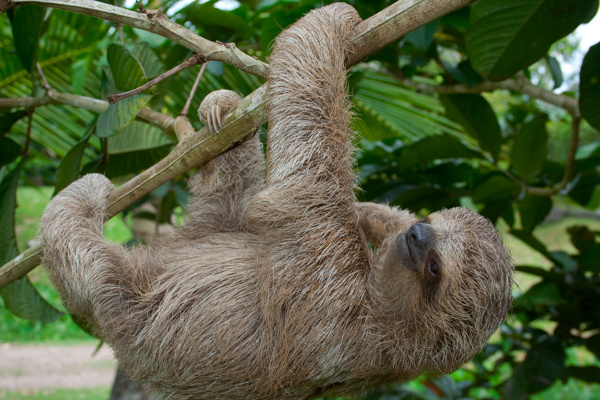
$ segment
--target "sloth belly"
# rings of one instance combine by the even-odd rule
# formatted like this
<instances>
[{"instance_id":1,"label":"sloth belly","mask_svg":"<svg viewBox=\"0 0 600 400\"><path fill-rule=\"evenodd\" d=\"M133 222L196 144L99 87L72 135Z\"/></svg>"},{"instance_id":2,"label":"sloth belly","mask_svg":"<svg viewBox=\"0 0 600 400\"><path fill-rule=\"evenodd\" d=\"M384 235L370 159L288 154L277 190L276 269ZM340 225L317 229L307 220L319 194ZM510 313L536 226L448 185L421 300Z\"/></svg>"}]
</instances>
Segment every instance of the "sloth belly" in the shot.
<instances>
[{"instance_id":1,"label":"sloth belly","mask_svg":"<svg viewBox=\"0 0 600 400\"><path fill-rule=\"evenodd\" d=\"M154 243L140 259L163 263L163 270L152 285L151 290L141 295L139 303L131 306L132 315L144 314L145 321L133 340L122 343L112 343L116 353L131 378L148 383L150 387L178 398L184 393L191 398L203 398L218 395L235 398L241 393L251 392L250 383L259 366L263 327L260 316L260 295L257 289L256 278L257 252L255 236L247 234L216 235L175 246L172 241L167 247ZM169 253L160 252L168 247Z\"/></svg>"}]
</instances>

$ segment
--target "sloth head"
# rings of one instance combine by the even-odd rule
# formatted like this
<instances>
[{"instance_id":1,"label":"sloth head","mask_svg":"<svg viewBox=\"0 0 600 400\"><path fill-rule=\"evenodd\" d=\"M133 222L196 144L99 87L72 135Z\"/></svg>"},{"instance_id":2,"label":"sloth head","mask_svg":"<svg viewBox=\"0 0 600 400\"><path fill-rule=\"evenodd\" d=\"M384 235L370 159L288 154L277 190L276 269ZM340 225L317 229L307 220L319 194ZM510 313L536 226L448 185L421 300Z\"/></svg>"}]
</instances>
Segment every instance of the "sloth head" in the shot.
<instances>
[{"instance_id":1,"label":"sloth head","mask_svg":"<svg viewBox=\"0 0 600 400\"><path fill-rule=\"evenodd\" d=\"M414 337L414 351L423 352L417 358L423 363L420 367L434 374L449 373L465 363L484 347L487 341L505 318L511 304L511 297L513 267L509 253L504 246L498 233L490 221L469 209L454 208L434 213L411 226L408 230L394 234L384 242L385 253L380 260L381 274L379 295L388 313L394 314L406 333L403 337Z\"/></svg>"}]
</instances>

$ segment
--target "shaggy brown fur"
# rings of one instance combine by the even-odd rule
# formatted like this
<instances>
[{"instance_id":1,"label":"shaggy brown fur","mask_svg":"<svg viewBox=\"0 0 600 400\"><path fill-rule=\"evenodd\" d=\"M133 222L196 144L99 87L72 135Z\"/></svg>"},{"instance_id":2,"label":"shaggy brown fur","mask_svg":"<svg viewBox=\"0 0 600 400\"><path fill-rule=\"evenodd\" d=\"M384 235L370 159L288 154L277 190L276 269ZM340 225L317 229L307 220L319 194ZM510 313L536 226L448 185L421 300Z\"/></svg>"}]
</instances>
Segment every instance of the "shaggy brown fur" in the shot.
<instances>
[{"instance_id":1,"label":"shaggy brown fur","mask_svg":"<svg viewBox=\"0 0 600 400\"><path fill-rule=\"evenodd\" d=\"M279 36L271 58L269 83L270 107L266 185L259 141L254 134L204 167L189 183L193 196L189 206L187 222L175 235L129 251L105 240L102 234L111 183L101 175L87 175L54 198L44 214L40 231L43 244L43 259L70 312L92 322L98 334L109 343L132 379L141 381L157 392L174 399L229 398L299 398L330 393L351 394L380 383L411 380L422 372L441 374L453 371L478 352L505 317L511 301L512 268L508 254L492 224L472 211L457 208L435 213L419 223L413 214L382 205L356 203L353 194L355 177L348 124L344 61L348 35L360 19L353 8L342 3L314 10ZM236 102L212 97L201 111L214 131L223 112ZM368 241L380 247L374 252L368 248Z\"/></svg>"}]
</instances>

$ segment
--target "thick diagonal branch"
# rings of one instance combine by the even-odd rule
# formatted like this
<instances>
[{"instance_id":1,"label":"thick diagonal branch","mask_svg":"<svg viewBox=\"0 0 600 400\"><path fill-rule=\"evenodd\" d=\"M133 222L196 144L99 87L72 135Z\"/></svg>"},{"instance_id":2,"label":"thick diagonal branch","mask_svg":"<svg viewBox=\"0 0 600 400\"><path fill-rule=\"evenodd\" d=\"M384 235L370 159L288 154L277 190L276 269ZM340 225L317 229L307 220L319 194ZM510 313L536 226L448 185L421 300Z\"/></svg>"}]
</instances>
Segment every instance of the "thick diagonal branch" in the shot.
<instances>
[{"instance_id":1,"label":"thick diagonal branch","mask_svg":"<svg viewBox=\"0 0 600 400\"><path fill-rule=\"evenodd\" d=\"M267 120L267 97L265 84L243 99L238 107L225 119L223 128L218 135L210 136L207 128L203 128L195 135L185 137L167 157L149 169L138 175L115 191L109 200L109 214L113 216L154 189L176 176L205 163L225 151L249 132L254 130ZM355 30L356 34L353 40L353 53L346 64L350 67L387 44L407 33L441 16L451 12L474 1L472 0L407 0L395 3L383 11L359 24ZM40 246L35 246L0 268L0 288L27 274L40 263ZM24 1L16 0L22 3L49 5L54 3L73 4L88 3L81 0ZM71 7L63 6L67 10L75 11ZM99 7L108 5L94 2Z\"/></svg>"}]
</instances>

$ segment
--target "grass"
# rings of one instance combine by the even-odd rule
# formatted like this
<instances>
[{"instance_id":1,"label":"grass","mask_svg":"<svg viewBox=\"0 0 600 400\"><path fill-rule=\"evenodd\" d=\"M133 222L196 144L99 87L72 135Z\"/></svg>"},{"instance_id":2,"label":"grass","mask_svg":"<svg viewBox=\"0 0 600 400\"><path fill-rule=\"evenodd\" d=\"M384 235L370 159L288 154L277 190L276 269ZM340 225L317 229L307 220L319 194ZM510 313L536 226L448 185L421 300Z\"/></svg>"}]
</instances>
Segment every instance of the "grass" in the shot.
<instances>
[{"instance_id":1,"label":"grass","mask_svg":"<svg viewBox=\"0 0 600 400\"><path fill-rule=\"evenodd\" d=\"M98 387L96 388L61 389L46 389L37 391L24 391L12 392L0 391L0 400L36 400L40 399L51 400L105 400L109 398L111 388L107 387Z\"/></svg>"}]
</instances>

